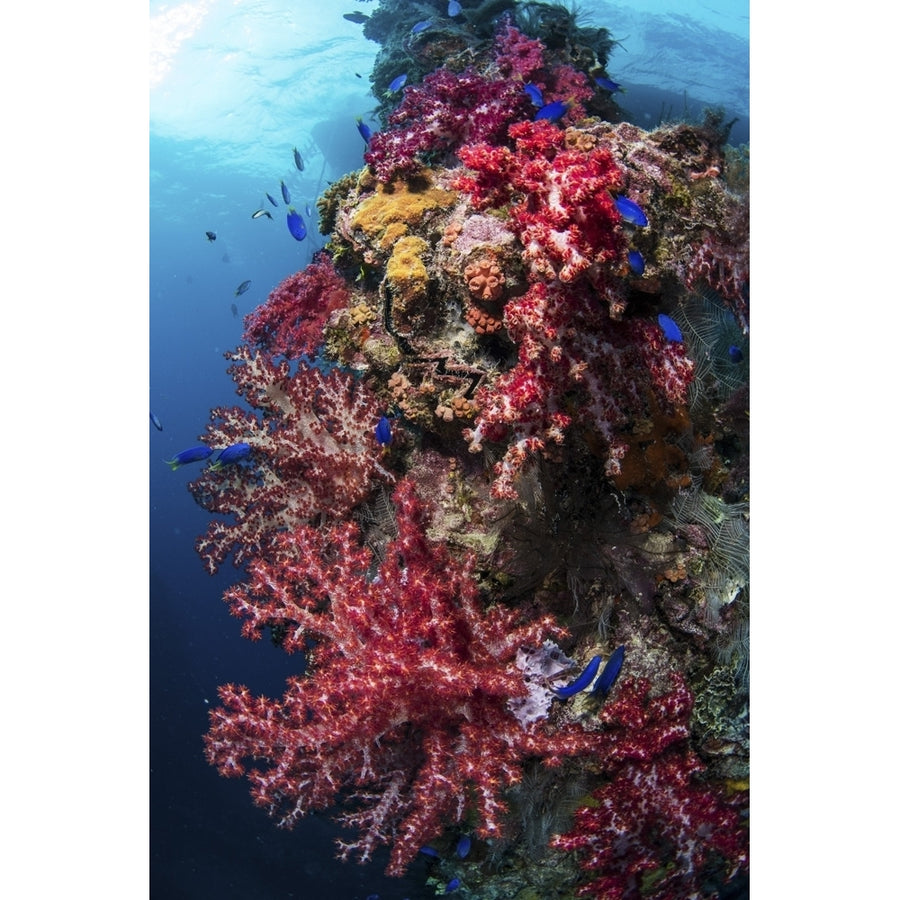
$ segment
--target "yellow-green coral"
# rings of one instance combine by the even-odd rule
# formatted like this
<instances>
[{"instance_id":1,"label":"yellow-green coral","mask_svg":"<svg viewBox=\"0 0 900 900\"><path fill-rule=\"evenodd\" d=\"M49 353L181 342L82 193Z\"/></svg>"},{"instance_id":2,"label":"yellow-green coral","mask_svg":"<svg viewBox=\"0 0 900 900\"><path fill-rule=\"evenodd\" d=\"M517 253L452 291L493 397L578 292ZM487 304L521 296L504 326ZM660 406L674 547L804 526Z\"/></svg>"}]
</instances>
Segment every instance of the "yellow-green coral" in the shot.
<instances>
[{"instance_id":1,"label":"yellow-green coral","mask_svg":"<svg viewBox=\"0 0 900 900\"><path fill-rule=\"evenodd\" d=\"M433 186L428 171L410 182L398 181L389 186L378 183L373 194L361 202L352 220L352 227L361 231L372 244L381 251L389 251L400 238L409 233L410 229L422 223L426 216L434 210L451 208L456 203L456 193Z\"/></svg>"},{"instance_id":2,"label":"yellow-green coral","mask_svg":"<svg viewBox=\"0 0 900 900\"><path fill-rule=\"evenodd\" d=\"M428 272L421 256L428 250L428 244L421 238L414 236L406 236L397 240L387 264L385 280L391 291L394 318L404 319L409 314L411 305L427 296Z\"/></svg>"}]
</instances>

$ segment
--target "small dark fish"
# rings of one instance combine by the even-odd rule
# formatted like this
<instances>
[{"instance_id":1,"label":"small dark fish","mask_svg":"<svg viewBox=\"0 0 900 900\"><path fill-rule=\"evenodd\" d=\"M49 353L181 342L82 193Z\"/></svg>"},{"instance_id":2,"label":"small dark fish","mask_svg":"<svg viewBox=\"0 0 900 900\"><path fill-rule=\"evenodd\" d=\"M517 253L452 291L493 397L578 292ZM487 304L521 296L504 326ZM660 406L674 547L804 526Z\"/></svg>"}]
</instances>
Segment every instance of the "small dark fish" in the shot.
<instances>
[{"instance_id":1,"label":"small dark fish","mask_svg":"<svg viewBox=\"0 0 900 900\"><path fill-rule=\"evenodd\" d=\"M290 207L287 215L287 227L293 237L298 241L302 241L307 236L307 230L304 222L302 218L293 207Z\"/></svg>"},{"instance_id":2,"label":"small dark fish","mask_svg":"<svg viewBox=\"0 0 900 900\"><path fill-rule=\"evenodd\" d=\"M555 695L561 699L566 699L586 689L591 683L596 676L603 658L599 655L595 655L589 662L581 674L569 684L561 688L554 689Z\"/></svg>"},{"instance_id":3,"label":"small dark fish","mask_svg":"<svg viewBox=\"0 0 900 900\"><path fill-rule=\"evenodd\" d=\"M175 471L182 466L190 463L204 460L213 454L214 449L204 445L200 445L180 452L173 459L163 461Z\"/></svg>"},{"instance_id":4,"label":"small dark fish","mask_svg":"<svg viewBox=\"0 0 900 900\"><path fill-rule=\"evenodd\" d=\"M363 122L361 118L357 118L356 121L358 130L364 141L368 145L372 136L372 132L369 126Z\"/></svg>"},{"instance_id":5,"label":"small dark fish","mask_svg":"<svg viewBox=\"0 0 900 900\"><path fill-rule=\"evenodd\" d=\"M592 695L597 695L606 696L618 676L623 664L625 649L624 645L620 645L610 656L592 691Z\"/></svg>"},{"instance_id":6,"label":"small dark fish","mask_svg":"<svg viewBox=\"0 0 900 900\"><path fill-rule=\"evenodd\" d=\"M260 208L251 215L251 219L257 219L265 216L272 220L272 214L266 209Z\"/></svg>"},{"instance_id":7,"label":"small dark fish","mask_svg":"<svg viewBox=\"0 0 900 900\"><path fill-rule=\"evenodd\" d=\"M300 153L296 147L293 147L293 156L295 165L299 171L303 172L305 168L304 162Z\"/></svg>"},{"instance_id":8,"label":"small dark fish","mask_svg":"<svg viewBox=\"0 0 900 900\"><path fill-rule=\"evenodd\" d=\"M422 854L435 859L439 859L440 855L437 850L429 846L425 845L420 848L419 851Z\"/></svg>"},{"instance_id":9,"label":"small dark fish","mask_svg":"<svg viewBox=\"0 0 900 900\"><path fill-rule=\"evenodd\" d=\"M658 316L658 322L667 340L679 343L683 341L683 336L679 327L673 319L666 314L660 313Z\"/></svg>"},{"instance_id":10,"label":"small dark fish","mask_svg":"<svg viewBox=\"0 0 900 900\"><path fill-rule=\"evenodd\" d=\"M230 446L222 450L215 462L211 464L210 470L218 470L227 465L246 459L251 454L252 449L249 444L241 442Z\"/></svg>"},{"instance_id":11,"label":"small dark fish","mask_svg":"<svg viewBox=\"0 0 900 900\"><path fill-rule=\"evenodd\" d=\"M151 409L150 413L150 417L151 421L155 427L159 431L163 431L163 427L159 419Z\"/></svg>"},{"instance_id":12,"label":"small dark fish","mask_svg":"<svg viewBox=\"0 0 900 900\"><path fill-rule=\"evenodd\" d=\"M402 88L406 81L408 76L406 73L404 73L395 77L388 86L388 91L395 92Z\"/></svg>"},{"instance_id":13,"label":"small dark fish","mask_svg":"<svg viewBox=\"0 0 900 900\"><path fill-rule=\"evenodd\" d=\"M456 848L456 853L458 857L463 859L467 857L471 848L471 838L467 835L462 835L459 839Z\"/></svg>"},{"instance_id":14,"label":"small dark fish","mask_svg":"<svg viewBox=\"0 0 900 900\"><path fill-rule=\"evenodd\" d=\"M272 205L272 206L277 208L278 204L276 200L267 192L266 191L266 196L269 201Z\"/></svg>"},{"instance_id":15,"label":"small dark fish","mask_svg":"<svg viewBox=\"0 0 900 900\"><path fill-rule=\"evenodd\" d=\"M728 354L730 359L733 363L737 364L743 361L744 355L741 349L735 345L730 345L728 349Z\"/></svg>"},{"instance_id":16,"label":"small dark fish","mask_svg":"<svg viewBox=\"0 0 900 900\"><path fill-rule=\"evenodd\" d=\"M432 23L430 20L424 20L415 24L411 29L411 34L418 34L431 27Z\"/></svg>"},{"instance_id":17,"label":"small dark fish","mask_svg":"<svg viewBox=\"0 0 900 900\"><path fill-rule=\"evenodd\" d=\"M633 273L639 276L644 274L645 269L645 263L643 257L639 251L635 250L630 250L627 255L629 265Z\"/></svg>"},{"instance_id":18,"label":"small dark fish","mask_svg":"<svg viewBox=\"0 0 900 900\"><path fill-rule=\"evenodd\" d=\"M362 77L360 73L354 73L356 77L361 79Z\"/></svg>"},{"instance_id":19,"label":"small dark fish","mask_svg":"<svg viewBox=\"0 0 900 900\"><path fill-rule=\"evenodd\" d=\"M454 17L460 14L462 8L460 4L457 0L449 0L447 9L447 13L448 17Z\"/></svg>"},{"instance_id":20,"label":"small dark fish","mask_svg":"<svg viewBox=\"0 0 900 900\"><path fill-rule=\"evenodd\" d=\"M600 76L596 76L594 80L597 84L601 88L612 93L623 90L621 84L615 82L608 78Z\"/></svg>"},{"instance_id":21,"label":"small dark fish","mask_svg":"<svg viewBox=\"0 0 900 900\"><path fill-rule=\"evenodd\" d=\"M562 101L558 100L542 106L535 116L535 121L545 119L551 122L557 121L565 115L568 109L568 105Z\"/></svg>"},{"instance_id":22,"label":"small dark fish","mask_svg":"<svg viewBox=\"0 0 900 900\"><path fill-rule=\"evenodd\" d=\"M644 227L648 225L648 219L644 212L636 203L625 197L617 196L615 199L615 204L623 220L629 223L640 227Z\"/></svg>"},{"instance_id":23,"label":"small dark fish","mask_svg":"<svg viewBox=\"0 0 900 900\"><path fill-rule=\"evenodd\" d=\"M235 296L239 296L245 293L249 288L251 284L251 280L246 280L237 287L235 291Z\"/></svg>"},{"instance_id":24,"label":"small dark fish","mask_svg":"<svg viewBox=\"0 0 900 900\"><path fill-rule=\"evenodd\" d=\"M227 252L222 255L221 260L222 262L227 264L230 263L230 258Z\"/></svg>"},{"instance_id":25,"label":"small dark fish","mask_svg":"<svg viewBox=\"0 0 900 900\"><path fill-rule=\"evenodd\" d=\"M392 439L392 433L390 421L386 416L381 416L375 428L375 435L377 442L383 446L389 444Z\"/></svg>"},{"instance_id":26,"label":"small dark fish","mask_svg":"<svg viewBox=\"0 0 900 900\"><path fill-rule=\"evenodd\" d=\"M283 180L280 183L281 193L285 204L290 204L291 200L290 194L286 185Z\"/></svg>"},{"instance_id":27,"label":"small dark fish","mask_svg":"<svg viewBox=\"0 0 900 900\"><path fill-rule=\"evenodd\" d=\"M455 877L448 882L445 889L445 894L451 893L457 890L460 886L461 882L459 878Z\"/></svg>"},{"instance_id":28,"label":"small dark fish","mask_svg":"<svg viewBox=\"0 0 900 900\"><path fill-rule=\"evenodd\" d=\"M526 83L523 87L524 92L530 97L533 105L540 108L544 106L544 103L542 93L539 87L532 83Z\"/></svg>"},{"instance_id":29,"label":"small dark fish","mask_svg":"<svg viewBox=\"0 0 900 900\"><path fill-rule=\"evenodd\" d=\"M349 13L343 14L343 18L351 22L358 24L363 24L368 20L369 16L360 12L356 11Z\"/></svg>"},{"instance_id":30,"label":"small dark fish","mask_svg":"<svg viewBox=\"0 0 900 900\"><path fill-rule=\"evenodd\" d=\"M209 231L205 232L208 241L213 242L216 240L217 236L215 232Z\"/></svg>"},{"instance_id":31,"label":"small dark fish","mask_svg":"<svg viewBox=\"0 0 900 900\"><path fill-rule=\"evenodd\" d=\"M235 303L231 303L231 304L230 308L234 318L237 318L239 315L238 309Z\"/></svg>"}]
</instances>

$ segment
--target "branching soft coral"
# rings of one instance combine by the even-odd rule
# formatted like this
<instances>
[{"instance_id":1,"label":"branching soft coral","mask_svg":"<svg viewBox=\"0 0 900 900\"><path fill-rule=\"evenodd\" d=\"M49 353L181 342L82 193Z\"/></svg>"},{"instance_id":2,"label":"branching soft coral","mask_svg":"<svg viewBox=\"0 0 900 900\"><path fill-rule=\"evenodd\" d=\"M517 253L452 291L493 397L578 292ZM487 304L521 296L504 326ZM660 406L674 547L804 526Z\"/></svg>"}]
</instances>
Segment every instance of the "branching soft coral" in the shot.
<instances>
[{"instance_id":1,"label":"branching soft coral","mask_svg":"<svg viewBox=\"0 0 900 900\"><path fill-rule=\"evenodd\" d=\"M323 339L323 329L332 311L349 305L350 293L344 280L337 274L329 256L323 255L304 269L288 277L273 290L264 304L257 308L246 317L243 337L245 341L260 348L271 356L282 355L289 359L295 359L305 354L313 354Z\"/></svg>"},{"instance_id":2,"label":"branching soft coral","mask_svg":"<svg viewBox=\"0 0 900 900\"><path fill-rule=\"evenodd\" d=\"M208 467L189 487L196 501L207 510L233 517L233 521L214 520L195 546L212 574L232 550L236 566L265 549L276 532L322 515L343 516L364 499L376 479L393 480L380 464L380 453L373 430L378 418L375 400L365 385L336 370L327 375L301 362L292 376L287 362L276 363L243 345L225 356L234 362L228 370L253 412L236 407L214 409L203 440L209 445L220 449L237 443L249 443L253 454L248 462L215 469Z\"/></svg>"},{"instance_id":3,"label":"branching soft coral","mask_svg":"<svg viewBox=\"0 0 900 900\"><path fill-rule=\"evenodd\" d=\"M566 134L547 121L517 123L509 128L509 133L516 143L515 150L485 143L473 144L460 148L459 157L471 171L455 178L454 187L469 194L477 209L510 205L510 222L525 249L524 257L530 266L532 277L570 282L585 274L596 283L601 279L603 265L621 257L624 251L624 239L619 225L620 219L610 192L622 188L622 173L607 149L597 147L586 152L566 149Z\"/></svg>"},{"instance_id":4,"label":"branching soft coral","mask_svg":"<svg viewBox=\"0 0 900 900\"><path fill-rule=\"evenodd\" d=\"M556 850L583 851L582 867L598 876L580 888L579 896L608 900L684 900L711 896L705 889L706 878L718 871L720 883L729 881L748 864L747 831L734 804L700 783L695 777L705 769L688 744L693 698L681 675L675 674L670 692L651 698L647 681L623 682L615 701L605 707L600 717L605 727L598 737L597 751L612 779L594 792L592 805L578 810L573 830L551 841ZM736 795L735 803L747 799Z\"/></svg>"},{"instance_id":5,"label":"branching soft coral","mask_svg":"<svg viewBox=\"0 0 900 900\"><path fill-rule=\"evenodd\" d=\"M483 611L473 576L474 558L457 559L425 538L423 511L409 481L401 481L395 493L397 535L375 571L371 551L361 546L358 526L345 522L324 531L302 526L279 536L271 554L248 565L250 580L225 593L233 614L244 619L244 636L257 639L265 626L278 627L286 651L309 650L310 675L291 678L281 701L253 697L246 688L227 685L219 691L224 705L212 711L206 757L225 775L247 775L255 802L288 828L307 813L344 801L340 822L358 833L358 840L340 846L342 859L354 854L365 862L379 845L392 845L389 874L402 874L421 846L474 810L478 815L477 833L485 839L498 836L504 811L503 789L520 779L524 759L541 756L549 765L589 749L594 738L574 724L554 731L541 722L524 726L509 703L530 693L515 658L522 647L540 647L548 634L562 634L548 616L523 624L517 611L497 605Z\"/></svg>"}]
</instances>

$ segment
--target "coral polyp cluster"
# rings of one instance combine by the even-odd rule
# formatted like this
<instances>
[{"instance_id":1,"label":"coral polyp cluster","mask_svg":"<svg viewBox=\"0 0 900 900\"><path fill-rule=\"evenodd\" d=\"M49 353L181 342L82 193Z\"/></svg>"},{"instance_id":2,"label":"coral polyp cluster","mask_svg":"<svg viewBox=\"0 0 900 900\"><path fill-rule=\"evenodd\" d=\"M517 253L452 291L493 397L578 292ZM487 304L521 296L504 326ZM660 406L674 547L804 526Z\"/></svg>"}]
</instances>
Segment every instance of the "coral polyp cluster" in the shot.
<instances>
[{"instance_id":1,"label":"coral polyp cluster","mask_svg":"<svg viewBox=\"0 0 900 900\"><path fill-rule=\"evenodd\" d=\"M488 28L465 3L470 27L448 21L402 35L406 50L422 67L439 46L454 49L440 66L409 81L369 143L365 167L333 184L319 203L329 244L309 267L285 280L247 320L245 344L228 355L242 406L216 408L203 440L213 448L245 443L251 454L236 465L207 469L190 487L199 503L219 516L197 545L211 572L231 554L245 577L225 598L250 639L267 632L288 652L306 653L308 665L275 701L226 684L207 736L207 757L224 775L247 777L254 800L286 827L310 812L335 806L351 834L339 852L366 861L381 844L390 848L389 873L401 874L424 844L444 849L459 828L476 836L471 859L434 864L484 897L547 881L535 868L546 853L556 859L554 891L623 898L712 897L747 871L746 791L732 789L747 780L747 366L749 319L747 196L727 187L726 129L717 117L647 130L587 114L615 107L591 87L603 68L601 36L532 5ZM580 693L570 686L580 671L597 672L615 649L622 673ZM576 785L585 809L563 808L564 784ZM388 24L378 12L365 27L372 37ZM525 82L553 112L540 115Z\"/></svg>"}]
</instances>

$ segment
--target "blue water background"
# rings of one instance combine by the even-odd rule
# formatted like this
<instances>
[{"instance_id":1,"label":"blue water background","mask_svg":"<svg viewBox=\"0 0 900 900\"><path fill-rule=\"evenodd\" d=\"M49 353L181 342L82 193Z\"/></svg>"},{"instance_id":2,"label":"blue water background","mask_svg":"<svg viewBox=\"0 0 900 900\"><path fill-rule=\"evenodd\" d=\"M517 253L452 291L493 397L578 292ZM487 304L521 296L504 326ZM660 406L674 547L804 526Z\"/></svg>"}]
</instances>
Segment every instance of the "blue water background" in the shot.
<instances>
[{"instance_id":1,"label":"blue water background","mask_svg":"<svg viewBox=\"0 0 900 900\"><path fill-rule=\"evenodd\" d=\"M327 896L347 900L378 893L383 900L433 896L424 886L425 859L415 862L405 880L384 878L385 853L367 867L333 861L335 829L326 815L307 818L292 832L280 831L249 799L245 781L223 779L202 759L202 738L217 685L230 681L247 684L253 692L277 696L299 662L266 643L243 640L220 595L239 576L228 562L216 577L207 576L192 546L210 517L194 503L185 486L198 470L189 466L173 474L161 461L196 443L212 407L237 402L222 353L239 342L242 318L283 278L305 265L324 240L315 230L315 199L328 182L362 165L363 144L353 122L376 106L367 81L378 46L364 40L361 27L342 19L342 12L371 9L370 4L201 0L193 4L151 3L150 184L150 407L164 424L161 434L149 424L151 731L151 880L153 897L230 900ZM748 140L749 75L747 3L648 1L578 4L624 44L613 53L608 72L629 89L621 102L645 128L667 115L698 114L703 105L722 103L729 118L737 116L733 140ZM298 244L287 231L279 183L283 178L305 219L307 202L313 211L307 239ZM305 172L295 169L291 149L296 145L304 155ZM269 209L274 218L250 219L259 206ZM235 287L249 278L251 290L235 298ZM276 210L264 199L267 191L279 202ZM214 244L205 239L206 230L218 233Z\"/></svg>"}]
</instances>

